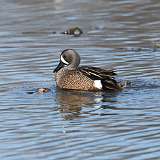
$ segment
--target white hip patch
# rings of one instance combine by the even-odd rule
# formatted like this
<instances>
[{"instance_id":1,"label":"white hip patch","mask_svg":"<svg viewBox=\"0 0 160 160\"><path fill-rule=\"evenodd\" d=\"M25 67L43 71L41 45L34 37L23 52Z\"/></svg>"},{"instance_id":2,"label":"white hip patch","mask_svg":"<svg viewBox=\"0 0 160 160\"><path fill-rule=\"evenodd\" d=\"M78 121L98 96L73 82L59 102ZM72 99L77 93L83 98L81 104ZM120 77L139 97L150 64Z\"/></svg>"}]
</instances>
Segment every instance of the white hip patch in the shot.
<instances>
[{"instance_id":1,"label":"white hip patch","mask_svg":"<svg viewBox=\"0 0 160 160\"><path fill-rule=\"evenodd\" d=\"M102 85L101 80L95 80L93 85L95 85L93 86L99 89L102 89Z\"/></svg>"}]
</instances>

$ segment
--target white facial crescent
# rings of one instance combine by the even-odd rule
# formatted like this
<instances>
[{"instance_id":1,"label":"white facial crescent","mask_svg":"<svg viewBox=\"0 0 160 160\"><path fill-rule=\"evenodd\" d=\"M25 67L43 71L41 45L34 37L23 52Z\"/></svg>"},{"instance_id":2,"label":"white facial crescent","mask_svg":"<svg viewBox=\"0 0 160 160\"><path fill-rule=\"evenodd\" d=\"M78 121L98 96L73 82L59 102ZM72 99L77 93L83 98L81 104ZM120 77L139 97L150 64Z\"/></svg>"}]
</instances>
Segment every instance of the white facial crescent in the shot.
<instances>
[{"instance_id":1,"label":"white facial crescent","mask_svg":"<svg viewBox=\"0 0 160 160\"><path fill-rule=\"evenodd\" d=\"M63 63L67 65L70 64L63 58L62 54L60 58Z\"/></svg>"}]
</instances>

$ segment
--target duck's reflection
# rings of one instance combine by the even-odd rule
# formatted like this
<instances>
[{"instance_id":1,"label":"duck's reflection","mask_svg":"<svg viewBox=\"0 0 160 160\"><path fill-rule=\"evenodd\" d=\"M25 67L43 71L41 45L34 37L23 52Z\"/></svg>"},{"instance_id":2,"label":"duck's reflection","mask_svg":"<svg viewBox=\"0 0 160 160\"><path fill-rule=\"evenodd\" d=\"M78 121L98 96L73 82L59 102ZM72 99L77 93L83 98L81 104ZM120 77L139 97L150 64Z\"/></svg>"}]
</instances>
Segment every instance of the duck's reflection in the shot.
<instances>
[{"instance_id":1,"label":"duck's reflection","mask_svg":"<svg viewBox=\"0 0 160 160\"><path fill-rule=\"evenodd\" d=\"M59 110L62 115L62 116L65 120L69 120L81 117L83 117L81 109L83 108L81 107L89 107L99 105L99 108L103 107L105 101L112 101L112 98L116 96L116 94L105 94L101 92L91 92L73 91L69 91L61 90L57 89L56 94L57 103L59 104Z\"/></svg>"},{"instance_id":2,"label":"duck's reflection","mask_svg":"<svg viewBox=\"0 0 160 160\"><path fill-rule=\"evenodd\" d=\"M64 118L65 119L71 119L78 118L80 116L82 107L85 106L89 105L94 103L94 99L88 94L83 92L73 91L69 91L61 90L57 89L56 96L56 98L58 102L59 106L59 110Z\"/></svg>"}]
</instances>

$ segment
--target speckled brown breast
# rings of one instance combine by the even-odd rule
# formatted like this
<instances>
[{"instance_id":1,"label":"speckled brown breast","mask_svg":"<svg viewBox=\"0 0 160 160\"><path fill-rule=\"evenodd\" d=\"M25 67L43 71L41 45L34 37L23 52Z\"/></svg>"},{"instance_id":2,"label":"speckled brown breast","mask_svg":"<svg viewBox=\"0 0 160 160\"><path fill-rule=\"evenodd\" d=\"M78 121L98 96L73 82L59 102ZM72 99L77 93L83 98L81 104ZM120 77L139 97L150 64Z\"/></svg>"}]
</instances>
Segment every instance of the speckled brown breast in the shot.
<instances>
[{"instance_id":1,"label":"speckled brown breast","mask_svg":"<svg viewBox=\"0 0 160 160\"><path fill-rule=\"evenodd\" d=\"M75 70L69 70L65 68L62 68L62 69L58 71L55 75L56 82L58 87L64 89L69 89L80 90L97 91L98 89L93 86L93 82L95 82L89 78L79 71Z\"/></svg>"}]
</instances>

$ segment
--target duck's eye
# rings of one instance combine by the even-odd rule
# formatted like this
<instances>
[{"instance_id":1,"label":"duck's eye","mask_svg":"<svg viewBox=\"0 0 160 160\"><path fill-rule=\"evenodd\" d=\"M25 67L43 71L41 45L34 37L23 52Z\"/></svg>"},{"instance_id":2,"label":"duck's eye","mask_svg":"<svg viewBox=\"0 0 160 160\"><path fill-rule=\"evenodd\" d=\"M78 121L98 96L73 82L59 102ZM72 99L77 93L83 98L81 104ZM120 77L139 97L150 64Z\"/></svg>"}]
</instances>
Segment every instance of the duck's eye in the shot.
<instances>
[{"instance_id":1,"label":"duck's eye","mask_svg":"<svg viewBox=\"0 0 160 160\"><path fill-rule=\"evenodd\" d=\"M66 60L66 56L65 55L61 56Z\"/></svg>"}]
</instances>

